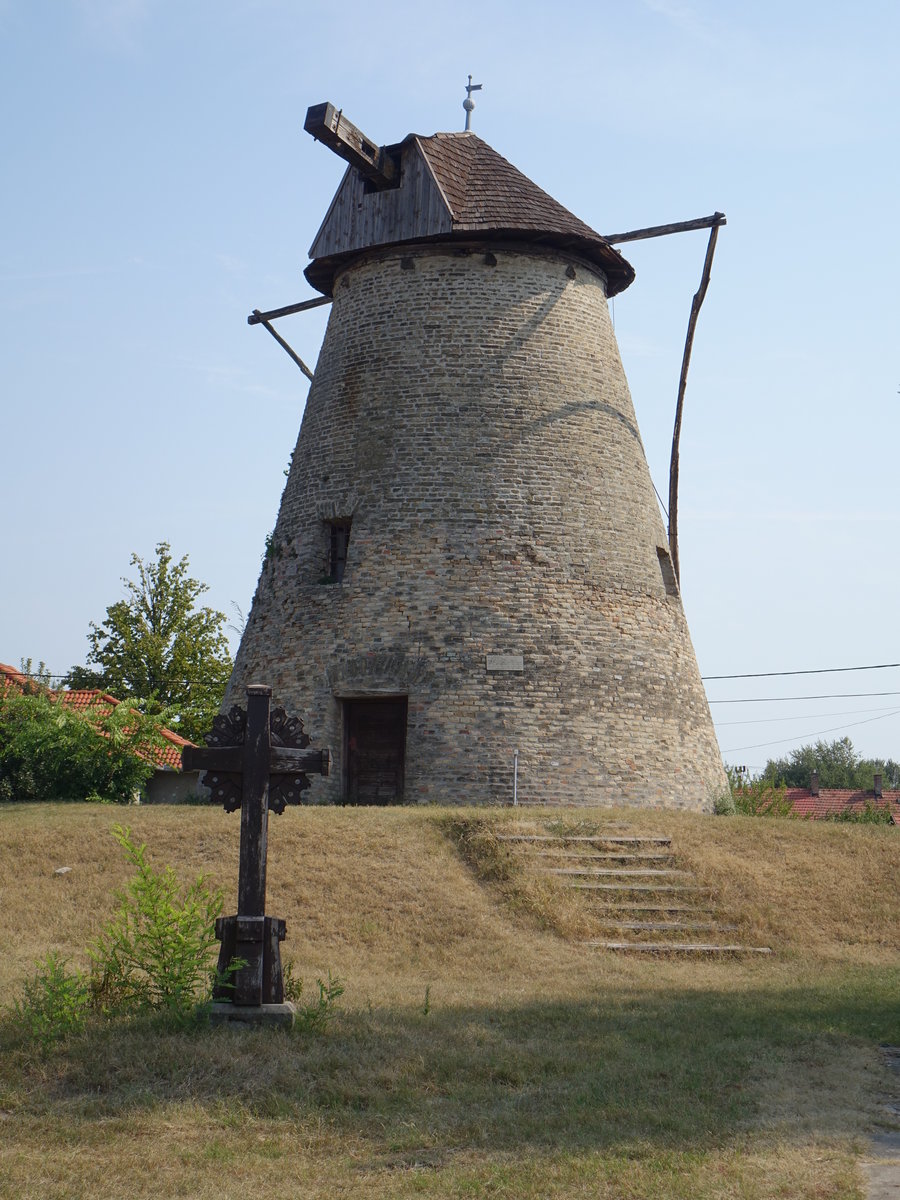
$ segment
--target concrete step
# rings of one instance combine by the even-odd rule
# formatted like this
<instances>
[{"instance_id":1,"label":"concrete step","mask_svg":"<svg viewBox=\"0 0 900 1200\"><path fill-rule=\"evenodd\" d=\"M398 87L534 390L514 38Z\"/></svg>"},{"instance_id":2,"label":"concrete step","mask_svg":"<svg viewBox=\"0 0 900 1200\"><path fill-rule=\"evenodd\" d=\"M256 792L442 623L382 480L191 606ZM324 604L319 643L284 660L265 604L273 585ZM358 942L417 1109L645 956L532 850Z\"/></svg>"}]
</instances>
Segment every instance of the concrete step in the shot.
<instances>
[{"instance_id":1,"label":"concrete step","mask_svg":"<svg viewBox=\"0 0 900 1200\"><path fill-rule=\"evenodd\" d=\"M623 882L617 883L581 882L574 880L568 885L577 890L617 892L634 895L641 893L699 893L705 890L696 884L634 883Z\"/></svg>"},{"instance_id":2,"label":"concrete step","mask_svg":"<svg viewBox=\"0 0 900 1200\"><path fill-rule=\"evenodd\" d=\"M641 854L624 851L619 853L611 852L604 852L588 849L582 851L550 850L526 848L526 853L530 859L540 859L566 861L575 860L596 862L649 863L673 862L673 855L665 850L655 853L645 853Z\"/></svg>"},{"instance_id":3,"label":"concrete step","mask_svg":"<svg viewBox=\"0 0 900 1200\"><path fill-rule=\"evenodd\" d=\"M690 914L697 917L713 918L715 914L712 910L698 905L681 904L675 901L664 903L655 902L655 898L644 902L617 902L608 900L604 897L596 897L591 909L592 913L602 919L604 914L614 917L621 914L633 913L654 914L670 914L677 913Z\"/></svg>"},{"instance_id":4,"label":"concrete step","mask_svg":"<svg viewBox=\"0 0 900 1200\"><path fill-rule=\"evenodd\" d=\"M497 839L516 850L520 862L530 873L556 876L564 886L578 890L589 904L587 910L600 935L582 944L619 953L656 956L713 957L771 954L771 947L748 946L732 940L739 926L720 923L718 906L711 888L698 882L692 871L680 867L669 836L615 833L558 835L522 832L500 834Z\"/></svg>"},{"instance_id":5,"label":"concrete step","mask_svg":"<svg viewBox=\"0 0 900 1200\"><path fill-rule=\"evenodd\" d=\"M637 877L642 878L652 878L689 877L691 873L684 870L673 868L622 868L566 867L555 868L547 867L541 867L536 869L542 873L566 876L589 877L603 877L629 879Z\"/></svg>"},{"instance_id":6,"label":"concrete step","mask_svg":"<svg viewBox=\"0 0 900 1200\"><path fill-rule=\"evenodd\" d=\"M714 931L719 933L736 931L737 925L722 925L715 922L693 921L628 921L602 920L602 924L605 928L634 931L660 932L665 931Z\"/></svg>"},{"instance_id":7,"label":"concrete step","mask_svg":"<svg viewBox=\"0 0 900 1200\"><path fill-rule=\"evenodd\" d=\"M591 940L581 943L590 947L628 953L679 954L693 954L703 956L757 954L767 955L772 953L771 948L730 944L678 942L635 942Z\"/></svg>"},{"instance_id":8,"label":"concrete step","mask_svg":"<svg viewBox=\"0 0 900 1200\"><path fill-rule=\"evenodd\" d=\"M497 834L497 840L505 842L574 844L585 843L601 845L620 845L627 846L644 844L659 846L671 846L670 837L650 836L631 836L611 835L607 836L593 835L589 836L583 835L535 835L513 834Z\"/></svg>"}]
</instances>

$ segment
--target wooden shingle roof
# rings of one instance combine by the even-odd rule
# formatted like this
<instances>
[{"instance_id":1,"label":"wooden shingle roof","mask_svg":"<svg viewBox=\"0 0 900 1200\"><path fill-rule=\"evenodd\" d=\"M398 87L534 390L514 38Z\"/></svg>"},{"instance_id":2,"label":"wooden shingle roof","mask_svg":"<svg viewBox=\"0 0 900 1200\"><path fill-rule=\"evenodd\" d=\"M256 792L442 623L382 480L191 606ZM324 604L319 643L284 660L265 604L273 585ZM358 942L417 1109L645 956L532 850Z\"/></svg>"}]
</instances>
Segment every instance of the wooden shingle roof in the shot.
<instances>
[{"instance_id":1,"label":"wooden shingle roof","mask_svg":"<svg viewBox=\"0 0 900 1200\"><path fill-rule=\"evenodd\" d=\"M598 233L551 197L473 132L410 135L402 142L385 150L399 161L399 186L374 190L357 169L349 167L309 252L313 261L305 272L311 285L330 295L336 271L359 253L371 248L431 241L510 241L542 244L572 251L600 267L606 276L609 295L614 295L634 281L633 267Z\"/></svg>"},{"instance_id":2,"label":"wooden shingle roof","mask_svg":"<svg viewBox=\"0 0 900 1200\"><path fill-rule=\"evenodd\" d=\"M454 230L508 230L518 232L556 233L566 237L577 237L607 245L601 236L540 188L486 143L471 132L458 133L438 133L430 137L414 136L449 203Z\"/></svg>"}]
</instances>

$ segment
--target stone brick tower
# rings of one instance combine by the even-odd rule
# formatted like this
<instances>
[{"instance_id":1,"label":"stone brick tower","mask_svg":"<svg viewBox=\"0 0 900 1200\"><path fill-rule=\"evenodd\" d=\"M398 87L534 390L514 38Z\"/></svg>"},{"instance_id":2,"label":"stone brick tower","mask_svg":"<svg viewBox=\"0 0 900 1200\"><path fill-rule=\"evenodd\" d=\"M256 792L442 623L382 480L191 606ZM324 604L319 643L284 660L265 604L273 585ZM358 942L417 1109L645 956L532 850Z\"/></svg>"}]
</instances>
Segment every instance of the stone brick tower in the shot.
<instances>
[{"instance_id":1,"label":"stone brick tower","mask_svg":"<svg viewBox=\"0 0 900 1200\"><path fill-rule=\"evenodd\" d=\"M515 755L520 803L621 802L701 809L726 788L725 777L606 303L633 280L633 270L617 251L470 132L410 137L378 150L329 105L311 109L306 127L352 161L312 246L307 279L334 302L279 512L225 702L238 702L248 682L271 683L277 702L302 715L315 742L333 750L333 775L312 785L312 802L505 802L513 800Z\"/></svg>"}]
</instances>

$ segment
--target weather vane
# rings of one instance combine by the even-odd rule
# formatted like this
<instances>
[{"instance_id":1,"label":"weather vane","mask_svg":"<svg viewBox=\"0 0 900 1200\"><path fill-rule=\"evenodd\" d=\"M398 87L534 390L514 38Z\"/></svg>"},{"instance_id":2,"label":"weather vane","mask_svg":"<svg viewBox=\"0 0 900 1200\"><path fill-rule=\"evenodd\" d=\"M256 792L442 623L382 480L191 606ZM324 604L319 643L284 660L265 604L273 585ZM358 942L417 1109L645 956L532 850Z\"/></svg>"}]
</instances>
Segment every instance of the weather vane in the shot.
<instances>
[{"instance_id":1,"label":"weather vane","mask_svg":"<svg viewBox=\"0 0 900 1200\"><path fill-rule=\"evenodd\" d=\"M472 92L482 89L483 84L472 84L472 75L469 74L466 89L467 94L466 98L463 102L463 107L466 113L465 124L464 131L470 131L471 114L475 107L475 103L471 96Z\"/></svg>"}]
</instances>

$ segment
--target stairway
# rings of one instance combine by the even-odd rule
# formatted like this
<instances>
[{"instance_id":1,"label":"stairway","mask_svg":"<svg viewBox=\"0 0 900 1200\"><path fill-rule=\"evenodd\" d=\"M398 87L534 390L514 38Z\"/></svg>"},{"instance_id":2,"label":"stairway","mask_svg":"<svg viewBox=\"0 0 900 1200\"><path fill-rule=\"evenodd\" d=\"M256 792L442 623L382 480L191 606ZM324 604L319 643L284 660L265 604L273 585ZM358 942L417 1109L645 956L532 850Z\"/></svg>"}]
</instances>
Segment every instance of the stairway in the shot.
<instances>
[{"instance_id":1,"label":"stairway","mask_svg":"<svg viewBox=\"0 0 900 1200\"><path fill-rule=\"evenodd\" d=\"M692 873L679 864L668 837L618 833L602 834L501 833L496 836L535 873L548 874L580 893L590 910L598 935L582 943L588 946L629 954L683 955L703 957L771 954L770 947L743 945L732 938L737 926L722 922L711 893L703 887Z\"/></svg>"}]
</instances>

